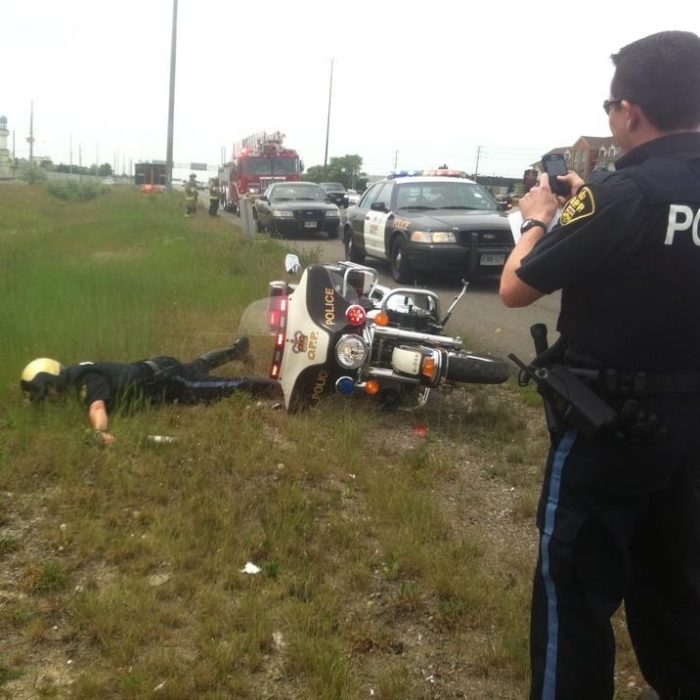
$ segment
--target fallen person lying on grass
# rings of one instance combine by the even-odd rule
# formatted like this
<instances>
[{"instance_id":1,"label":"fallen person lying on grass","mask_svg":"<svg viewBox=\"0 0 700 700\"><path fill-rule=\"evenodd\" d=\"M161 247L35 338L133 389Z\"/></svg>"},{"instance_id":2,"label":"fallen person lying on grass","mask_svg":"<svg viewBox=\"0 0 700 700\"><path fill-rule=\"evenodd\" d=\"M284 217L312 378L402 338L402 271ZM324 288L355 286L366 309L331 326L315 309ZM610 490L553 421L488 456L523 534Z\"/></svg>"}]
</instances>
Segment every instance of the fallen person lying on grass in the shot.
<instances>
[{"instance_id":1,"label":"fallen person lying on grass","mask_svg":"<svg viewBox=\"0 0 700 700\"><path fill-rule=\"evenodd\" d=\"M47 358L38 358L29 363L22 372L20 386L33 401L58 398L71 388L87 406L89 421L99 440L105 444L111 444L116 440L108 430L108 416L118 408L159 403L185 403L189 404L215 401L229 396L239 390L248 390L254 395L274 395L280 392L278 383L263 377L247 377L225 378L209 375L210 371L233 360L246 358L250 341L245 337L237 340L232 346L211 351L188 363L183 363L172 357L160 356L127 364L108 362L86 362L64 367L57 361Z\"/></svg>"}]
</instances>

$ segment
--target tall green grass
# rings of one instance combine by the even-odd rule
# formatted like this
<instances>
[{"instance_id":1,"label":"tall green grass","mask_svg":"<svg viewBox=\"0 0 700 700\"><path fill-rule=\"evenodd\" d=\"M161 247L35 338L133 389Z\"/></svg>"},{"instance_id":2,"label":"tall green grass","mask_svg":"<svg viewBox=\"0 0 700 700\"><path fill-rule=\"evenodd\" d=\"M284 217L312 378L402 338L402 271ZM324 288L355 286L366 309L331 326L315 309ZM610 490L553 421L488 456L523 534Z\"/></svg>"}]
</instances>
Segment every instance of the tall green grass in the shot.
<instances>
[{"instance_id":1,"label":"tall green grass","mask_svg":"<svg viewBox=\"0 0 700 700\"><path fill-rule=\"evenodd\" d=\"M42 187L2 186L0 192L0 336L3 340L3 361L0 365L0 396L15 385L20 369L35 356L50 356L68 364L87 359L131 360L154 354L181 354L196 353L233 340L242 308L256 296L265 296L265 277L279 276L281 252L265 238L248 244L219 220L193 222L183 217L181 196L141 195L128 188L114 187L105 195L92 201L64 201L48 196ZM211 316L217 321L212 329Z\"/></svg>"}]
</instances>

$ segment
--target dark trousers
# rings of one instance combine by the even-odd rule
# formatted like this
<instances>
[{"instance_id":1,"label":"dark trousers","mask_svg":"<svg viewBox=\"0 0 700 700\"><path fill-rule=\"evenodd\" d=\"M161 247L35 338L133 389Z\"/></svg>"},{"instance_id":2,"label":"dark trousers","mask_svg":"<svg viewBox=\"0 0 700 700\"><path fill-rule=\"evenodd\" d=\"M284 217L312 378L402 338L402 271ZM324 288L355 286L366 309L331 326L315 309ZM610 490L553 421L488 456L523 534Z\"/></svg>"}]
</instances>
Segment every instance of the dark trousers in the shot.
<instances>
[{"instance_id":1,"label":"dark trousers","mask_svg":"<svg viewBox=\"0 0 700 700\"><path fill-rule=\"evenodd\" d=\"M189 363L183 363L173 357L163 356L151 358L148 362L158 367L152 379L150 394L153 400L168 402L176 401L189 404L215 401L232 395L235 391L246 390L255 395L274 395L278 388L278 383L263 377L239 377L229 378L210 376L209 371L241 357L240 349L234 345L208 352Z\"/></svg>"},{"instance_id":2,"label":"dark trousers","mask_svg":"<svg viewBox=\"0 0 700 700\"><path fill-rule=\"evenodd\" d=\"M666 438L644 442L610 439L590 442L571 430L552 443L538 514L540 537L539 557L534 579L531 625L532 700L612 699L615 646L610 618L624 601L630 635L644 677L664 700L700 699L700 399L696 397L656 399L650 407L670 431Z\"/></svg>"},{"instance_id":3,"label":"dark trousers","mask_svg":"<svg viewBox=\"0 0 700 700\"><path fill-rule=\"evenodd\" d=\"M209 215L213 216L217 216L219 205L219 199L217 198L215 199L210 199L209 208Z\"/></svg>"}]
</instances>

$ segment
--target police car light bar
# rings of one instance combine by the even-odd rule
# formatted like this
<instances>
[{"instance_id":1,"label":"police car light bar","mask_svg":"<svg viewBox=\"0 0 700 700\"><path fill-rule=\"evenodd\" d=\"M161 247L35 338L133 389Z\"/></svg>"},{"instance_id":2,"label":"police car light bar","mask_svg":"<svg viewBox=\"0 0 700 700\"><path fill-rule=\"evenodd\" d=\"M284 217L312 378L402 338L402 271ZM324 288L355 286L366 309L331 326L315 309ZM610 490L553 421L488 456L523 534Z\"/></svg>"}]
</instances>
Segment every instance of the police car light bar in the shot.
<instances>
[{"instance_id":1,"label":"police car light bar","mask_svg":"<svg viewBox=\"0 0 700 700\"><path fill-rule=\"evenodd\" d=\"M439 169L407 170L392 170L389 175L389 179L392 179L404 177L425 176L434 176L447 177L466 178L468 174L464 171L451 169L437 168Z\"/></svg>"}]
</instances>

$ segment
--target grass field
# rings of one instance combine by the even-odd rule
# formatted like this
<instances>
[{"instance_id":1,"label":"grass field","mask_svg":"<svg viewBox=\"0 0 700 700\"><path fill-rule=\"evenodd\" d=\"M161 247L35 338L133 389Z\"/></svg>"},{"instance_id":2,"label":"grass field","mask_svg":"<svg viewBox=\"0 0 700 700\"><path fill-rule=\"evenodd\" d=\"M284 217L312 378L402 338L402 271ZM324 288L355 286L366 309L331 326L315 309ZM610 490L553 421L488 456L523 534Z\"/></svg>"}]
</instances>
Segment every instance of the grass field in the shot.
<instances>
[{"instance_id":1,"label":"grass field","mask_svg":"<svg viewBox=\"0 0 700 700\"><path fill-rule=\"evenodd\" d=\"M266 294L267 280L280 277L284 249L264 236L247 242L229 221L205 216L184 220L181 194L145 196L120 186L89 202L49 198L42 187L0 186L0 332L3 361L0 365L0 698L259 698L306 699L521 698L526 695L529 588L536 547L534 517L547 439L537 401L513 386L461 388L414 413L381 413L360 401L328 400L312 413L290 417L269 402L238 396L211 406L167 406L112 419L117 444L107 449L86 438L85 409L75 404L26 406L16 386L21 369L31 358L44 355L69 363L85 360L132 360L164 352L186 358L231 341L245 305ZM642 685L624 633L619 634L618 697L634 697ZM174 435L175 443L154 445L144 439L150 433ZM241 572L248 561L261 568L256 575Z\"/></svg>"}]
</instances>

